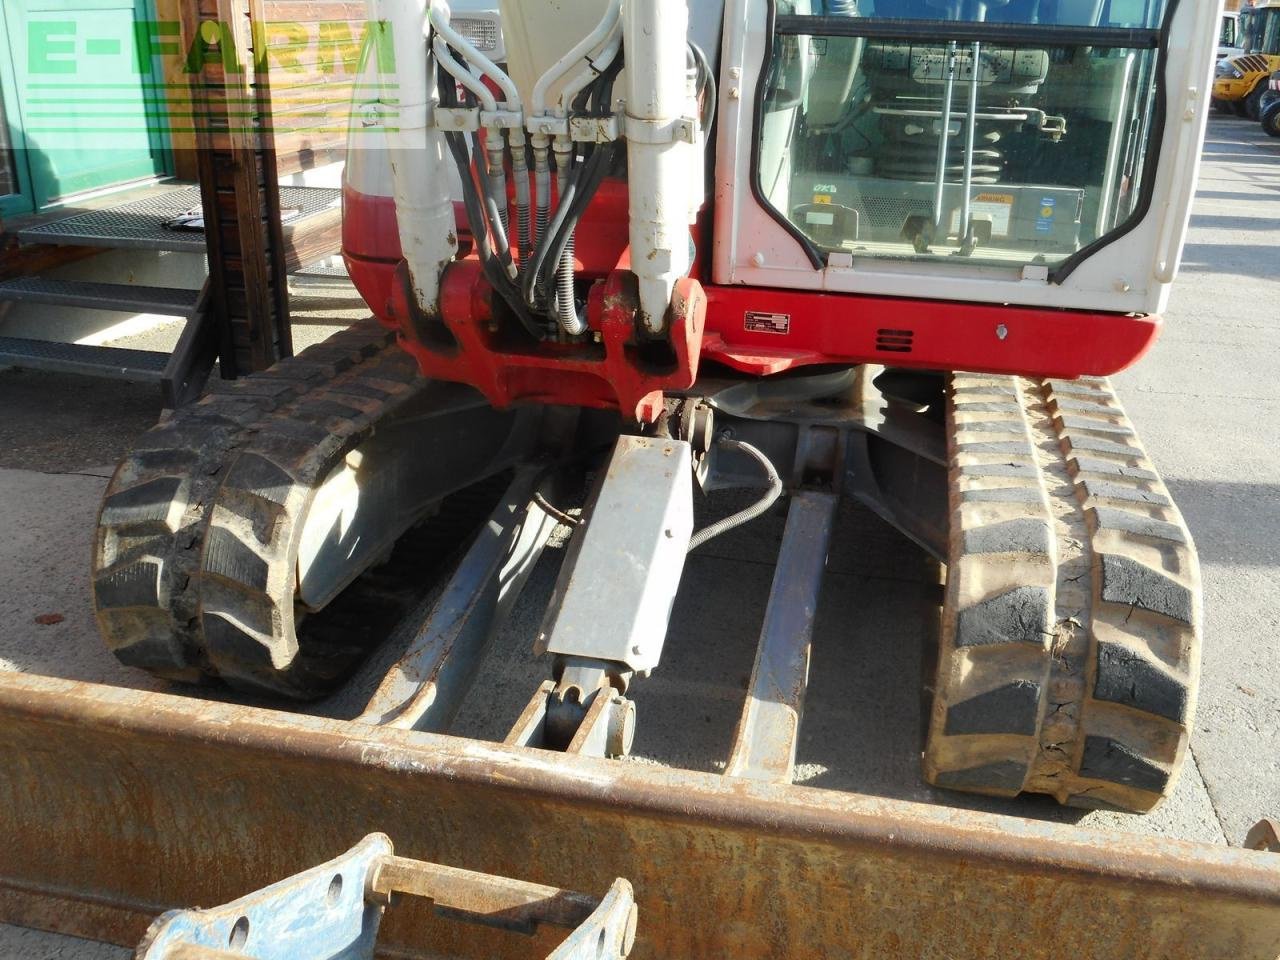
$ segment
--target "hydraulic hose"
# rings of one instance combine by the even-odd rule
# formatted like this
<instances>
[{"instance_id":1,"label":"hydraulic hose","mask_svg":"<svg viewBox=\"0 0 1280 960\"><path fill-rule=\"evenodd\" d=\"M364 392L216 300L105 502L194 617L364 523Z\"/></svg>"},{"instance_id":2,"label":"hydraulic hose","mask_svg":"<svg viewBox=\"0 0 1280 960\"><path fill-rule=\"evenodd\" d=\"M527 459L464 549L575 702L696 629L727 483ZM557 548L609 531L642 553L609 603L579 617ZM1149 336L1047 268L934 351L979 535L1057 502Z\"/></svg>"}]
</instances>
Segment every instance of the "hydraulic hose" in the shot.
<instances>
[{"instance_id":1,"label":"hydraulic hose","mask_svg":"<svg viewBox=\"0 0 1280 960\"><path fill-rule=\"evenodd\" d=\"M504 233L510 237L510 216L504 156L505 150L505 138L500 127L486 130L485 152L488 160L489 189L490 195L497 208Z\"/></svg>"},{"instance_id":2,"label":"hydraulic hose","mask_svg":"<svg viewBox=\"0 0 1280 960\"><path fill-rule=\"evenodd\" d=\"M529 313L518 290L502 264L496 259L490 239L492 225L480 196L483 190L477 190L465 136L457 131L445 133L445 140L456 165L463 187L463 200L468 222L485 275L496 292L507 304L527 332L537 340L545 339L545 332ZM439 84L441 93L448 106L455 106L460 102L457 86L446 72L441 69ZM475 164L479 176L484 180L482 160ZM510 253L508 248L506 261L510 263Z\"/></svg>"},{"instance_id":3,"label":"hydraulic hose","mask_svg":"<svg viewBox=\"0 0 1280 960\"><path fill-rule=\"evenodd\" d=\"M429 12L429 19L432 29L450 46L457 50L469 64L493 81L502 92L504 101L509 109L517 111L522 110L522 103L517 88L509 76L465 38L451 27L451 11L446 0L432 0Z\"/></svg>"},{"instance_id":4,"label":"hydraulic hose","mask_svg":"<svg viewBox=\"0 0 1280 960\"><path fill-rule=\"evenodd\" d=\"M494 128L486 131L487 135L485 152L487 157L487 178L486 189L489 200L487 207L491 212L496 211L499 226L501 230L503 255L508 262L511 279L514 280L518 274L511 245L511 216L507 186L504 152L505 141L501 129ZM477 155L478 166L480 161Z\"/></svg>"},{"instance_id":5,"label":"hydraulic hose","mask_svg":"<svg viewBox=\"0 0 1280 960\"><path fill-rule=\"evenodd\" d=\"M715 75L705 52L698 44L690 41L689 48L698 67L701 78L699 85L700 91L705 93L705 97L702 114L700 121L704 134L709 138L716 119L718 107L718 90Z\"/></svg>"},{"instance_id":6,"label":"hydraulic hose","mask_svg":"<svg viewBox=\"0 0 1280 960\"><path fill-rule=\"evenodd\" d=\"M573 232L566 239L556 278L556 319L564 333L569 336L579 336L587 331L587 321L578 313L574 288L575 274L575 257Z\"/></svg>"},{"instance_id":7,"label":"hydraulic hose","mask_svg":"<svg viewBox=\"0 0 1280 960\"><path fill-rule=\"evenodd\" d=\"M542 302L534 293L546 290L557 283L556 272L563 262L565 247L573 232L604 177L613 171L623 148L619 142L597 147L589 145L583 148L582 159L571 172L553 221L541 227L534 254L524 265L523 288L528 305L535 310ZM598 111L605 110L612 96L613 85L623 66L622 57L617 57L608 69L574 104L575 109L585 107Z\"/></svg>"},{"instance_id":8,"label":"hydraulic hose","mask_svg":"<svg viewBox=\"0 0 1280 960\"><path fill-rule=\"evenodd\" d=\"M719 447L744 453L754 459L762 468L769 487L765 494L753 504L696 532L689 542L687 552L691 553L709 541L764 514L781 496L783 484L773 464L760 450L750 444L722 434L717 439L716 443Z\"/></svg>"},{"instance_id":9,"label":"hydraulic hose","mask_svg":"<svg viewBox=\"0 0 1280 960\"><path fill-rule=\"evenodd\" d=\"M534 234L531 239L533 243L541 243L546 234L550 213L551 185L550 148L545 136L541 137L535 135L533 141L535 194L536 192L536 208Z\"/></svg>"},{"instance_id":10,"label":"hydraulic hose","mask_svg":"<svg viewBox=\"0 0 1280 960\"><path fill-rule=\"evenodd\" d=\"M513 176L515 183L517 223L517 240L521 266L528 262L532 252L531 221L531 189L526 148L527 141L523 129L512 128L509 141L511 151Z\"/></svg>"},{"instance_id":11,"label":"hydraulic hose","mask_svg":"<svg viewBox=\"0 0 1280 960\"><path fill-rule=\"evenodd\" d=\"M567 116L572 104L579 93L598 80L609 68L620 52L622 45L622 35L620 27L616 27L605 46L594 58L588 56L586 67L566 83L560 94L561 109Z\"/></svg>"},{"instance_id":12,"label":"hydraulic hose","mask_svg":"<svg viewBox=\"0 0 1280 960\"><path fill-rule=\"evenodd\" d=\"M620 21L621 0L610 0L604 16L592 32L566 54L537 81L532 95L531 108L535 116L544 114L546 110L546 99L551 87L567 73L580 60L586 58L602 43L606 41L614 28Z\"/></svg>"},{"instance_id":13,"label":"hydraulic hose","mask_svg":"<svg viewBox=\"0 0 1280 960\"><path fill-rule=\"evenodd\" d=\"M538 303L537 291L547 288L549 278L554 284L554 273L560 261L559 251L549 257L553 239L559 232L577 195L578 177L571 174L560 198L555 217L550 222L540 225L538 238L533 255L523 274L522 288L526 303L536 310Z\"/></svg>"},{"instance_id":14,"label":"hydraulic hose","mask_svg":"<svg viewBox=\"0 0 1280 960\"><path fill-rule=\"evenodd\" d=\"M571 176L564 200L558 207L556 215L547 228L549 232L538 243L533 261L526 267L523 286L527 299L533 289L543 289L555 283L555 274L562 258L563 244L567 238L566 225L576 225L595 190L611 165L610 160L617 146L612 144L606 147L596 148L582 166L581 172Z\"/></svg>"},{"instance_id":15,"label":"hydraulic hose","mask_svg":"<svg viewBox=\"0 0 1280 960\"><path fill-rule=\"evenodd\" d=\"M554 308L555 318L561 329L569 337L579 336L586 332L587 326L585 319L578 315L574 287L575 262L574 255L574 224L567 224L567 232L555 277L556 298ZM572 144L557 141L556 150L559 191L562 205L566 203L573 153Z\"/></svg>"},{"instance_id":16,"label":"hydraulic hose","mask_svg":"<svg viewBox=\"0 0 1280 960\"><path fill-rule=\"evenodd\" d=\"M494 249L502 267L511 281L518 275L513 262L505 224L505 219L502 214L506 202L505 189L500 199L497 194L482 153L478 134L473 134L473 152L487 226L492 237Z\"/></svg>"},{"instance_id":17,"label":"hydraulic hose","mask_svg":"<svg viewBox=\"0 0 1280 960\"><path fill-rule=\"evenodd\" d=\"M465 138L459 132L446 133L446 140L464 184L463 197L465 210L477 251L486 277L493 288L510 308L526 331L537 340L545 339L546 333L529 314L519 294L494 256L485 227L486 218L474 187L466 188L471 179L470 160L467 151Z\"/></svg>"},{"instance_id":18,"label":"hydraulic hose","mask_svg":"<svg viewBox=\"0 0 1280 960\"><path fill-rule=\"evenodd\" d=\"M492 111L497 109L496 98L480 79L475 76L462 64L457 61L444 38L438 32L432 41L432 49L441 68L476 97L482 109Z\"/></svg>"},{"instance_id":19,"label":"hydraulic hose","mask_svg":"<svg viewBox=\"0 0 1280 960\"><path fill-rule=\"evenodd\" d=\"M520 111L522 106L518 90L508 76L450 25L451 11L446 0L431 0L429 20L433 35L432 49L441 68L459 84L475 96L481 110L493 112L498 109L497 99L484 83L482 76L490 79L502 92L504 106L509 110ZM476 145L476 167L485 194L484 208L487 215L493 222L497 251L510 278L514 280L518 272L507 240L510 223L504 157L504 134L497 126L488 127L487 168ZM454 56L454 50L458 51L471 70ZM524 191L527 201L527 182Z\"/></svg>"}]
</instances>

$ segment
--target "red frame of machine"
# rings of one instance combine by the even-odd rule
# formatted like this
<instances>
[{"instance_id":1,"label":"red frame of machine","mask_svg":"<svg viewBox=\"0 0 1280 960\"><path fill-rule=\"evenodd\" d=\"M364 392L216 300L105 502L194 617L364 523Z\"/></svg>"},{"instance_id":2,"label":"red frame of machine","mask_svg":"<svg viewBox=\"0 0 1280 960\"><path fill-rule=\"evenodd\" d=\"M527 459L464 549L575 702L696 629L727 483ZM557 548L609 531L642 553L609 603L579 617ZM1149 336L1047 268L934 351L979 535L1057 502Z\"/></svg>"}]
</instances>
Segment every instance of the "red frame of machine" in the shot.
<instances>
[{"instance_id":1,"label":"red frame of machine","mask_svg":"<svg viewBox=\"0 0 1280 960\"><path fill-rule=\"evenodd\" d=\"M626 311L634 306L628 293L626 184L606 182L578 229L576 246L581 277L597 281L587 305L595 342L579 345L549 343L533 348L504 346L492 333L489 291L473 255L449 266L442 283L441 312L454 344L433 343L418 330L407 295L392 197L369 197L348 188L344 196L344 255L353 281L381 322L398 331L401 345L416 357L425 376L472 384L499 408L523 401L621 409L647 421L660 409L663 391L691 389L702 361L713 361L744 373L763 376L813 364L879 363L892 366L1068 378L1110 375L1138 361L1159 336L1160 317L713 284L691 280L681 283L672 320L673 368L645 365ZM708 249L710 228L698 225L699 249ZM694 267L695 278L706 273L702 262Z\"/></svg>"}]
</instances>

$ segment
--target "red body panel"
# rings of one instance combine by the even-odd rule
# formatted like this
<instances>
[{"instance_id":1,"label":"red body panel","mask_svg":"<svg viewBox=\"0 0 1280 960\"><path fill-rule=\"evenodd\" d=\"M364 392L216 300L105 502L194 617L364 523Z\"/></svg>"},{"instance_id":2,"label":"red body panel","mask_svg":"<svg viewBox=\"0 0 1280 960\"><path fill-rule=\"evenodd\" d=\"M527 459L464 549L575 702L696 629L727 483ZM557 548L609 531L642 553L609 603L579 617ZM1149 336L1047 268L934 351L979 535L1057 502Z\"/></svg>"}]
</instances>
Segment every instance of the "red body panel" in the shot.
<instances>
[{"instance_id":1,"label":"red body panel","mask_svg":"<svg viewBox=\"0 0 1280 960\"><path fill-rule=\"evenodd\" d=\"M405 301L406 285L397 278L401 257L393 198L365 196L348 188L344 195L344 253L353 281L380 320L399 331L402 345L415 354L425 375L475 385L498 407L522 401L616 407L647 419L658 409L662 389L687 389L695 380L700 356L753 375L769 375L805 365L875 363L897 366L1067 378L1110 375L1137 361L1152 346L1161 326L1157 317L748 287L682 283L686 313L676 312L670 353L677 366L660 370L643 360L624 310L633 306L621 278L628 267L625 184L606 181L577 232L576 252L581 276L598 280L587 309L596 343L573 345L546 343L532 349L511 349L493 336L486 285L474 260L462 260L447 271L442 290L442 319L455 343L443 347L415 327L413 306Z\"/></svg>"},{"instance_id":2,"label":"red body panel","mask_svg":"<svg viewBox=\"0 0 1280 960\"><path fill-rule=\"evenodd\" d=\"M696 382L707 302L698 282L687 278L677 283L670 316L669 350L648 351L645 344L637 341L635 320L640 306L632 273L616 270L592 286L587 311L593 337L587 343L534 343L531 338L509 336L493 324L492 293L478 260L471 257L451 263L443 276L439 319L426 318L408 299L412 296L407 269L395 270L388 304L389 318L397 330L401 346L414 355L424 376L470 384L482 392L493 406L501 408L520 402L619 409L641 421L653 421L661 411L664 391L689 389Z\"/></svg>"},{"instance_id":3,"label":"red body panel","mask_svg":"<svg viewBox=\"0 0 1280 960\"><path fill-rule=\"evenodd\" d=\"M1160 318L953 302L923 301L860 295L708 285L708 314L703 356L746 372L765 375L808 364L873 362L894 366L1067 378L1110 375L1134 363L1150 348L1160 329ZM749 328L748 315L761 313L786 317L787 333L758 332Z\"/></svg>"}]
</instances>

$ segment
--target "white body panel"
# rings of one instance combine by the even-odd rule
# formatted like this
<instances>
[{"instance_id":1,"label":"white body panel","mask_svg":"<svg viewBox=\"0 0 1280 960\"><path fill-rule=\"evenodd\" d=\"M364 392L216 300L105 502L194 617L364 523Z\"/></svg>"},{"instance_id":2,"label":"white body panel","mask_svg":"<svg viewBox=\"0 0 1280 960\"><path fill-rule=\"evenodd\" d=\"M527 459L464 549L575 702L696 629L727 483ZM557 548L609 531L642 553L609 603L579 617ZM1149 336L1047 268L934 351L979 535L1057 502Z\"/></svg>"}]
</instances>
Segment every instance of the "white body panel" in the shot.
<instances>
[{"instance_id":1,"label":"white body panel","mask_svg":"<svg viewBox=\"0 0 1280 960\"><path fill-rule=\"evenodd\" d=\"M426 45L427 0L366 0L369 20L385 22L391 31L397 70L396 78L386 78L381 100L394 113L386 135L392 187L397 206L400 243L420 306L428 314L438 313L439 283L443 270L457 252L455 217L450 192L449 163L442 133L430 127L431 114L437 99L434 69L430 64Z\"/></svg>"},{"instance_id":2,"label":"white body panel","mask_svg":"<svg viewBox=\"0 0 1280 960\"><path fill-rule=\"evenodd\" d=\"M718 283L949 300L1156 314L1164 307L1179 263L1199 166L1199 154L1208 112L1211 75L1222 4L1180 0L1172 25L1166 76L1166 121L1161 142L1151 146L1162 157L1149 208L1137 227L1095 252L1058 285L1041 278L1024 278L1022 267L857 259L851 265L815 269L801 244L758 203L751 187L755 107L766 51L768 5L762 0L730 0L727 6L720 74L723 79L718 132L713 279Z\"/></svg>"},{"instance_id":3,"label":"white body panel","mask_svg":"<svg viewBox=\"0 0 1280 960\"><path fill-rule=\"evenodd\" d=\"M534 85L565 53L592 30L601 20L609 4L608 0L523 0L493 5L500 6L509 73L519 89L525 102L529 103ZM559 88L551 90L553 96Z\"/></svg>"}]
</instances>

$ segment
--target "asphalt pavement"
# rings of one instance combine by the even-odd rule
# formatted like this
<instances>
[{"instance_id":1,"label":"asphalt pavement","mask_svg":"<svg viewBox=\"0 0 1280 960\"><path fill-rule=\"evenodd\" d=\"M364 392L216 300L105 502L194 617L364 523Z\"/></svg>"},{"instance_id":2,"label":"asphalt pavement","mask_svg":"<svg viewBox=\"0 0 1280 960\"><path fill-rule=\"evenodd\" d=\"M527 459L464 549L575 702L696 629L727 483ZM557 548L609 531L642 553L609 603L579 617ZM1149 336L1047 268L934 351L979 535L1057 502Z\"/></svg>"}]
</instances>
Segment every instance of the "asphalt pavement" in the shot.
<instances>
[{"instance_id":1,"label":"asphalt pavement","mask_svg":"<svg viewBox=\"0 0 1280 960\"><path fill-rule=\"evenodd\" d=\"M1188 763L1173 797L1148 817L1063 810L1045 799L985 800L932 790L919 779L922 666L936 626L941 576L936 563L864 510L843 507L819 614L797 779L807 785L1085 824L1093 828L1235 845L1263 814L1280 815L1280 451L1280 143L1245 121L1214 116L1211 121L1191 232L1162 337L1144 362L1114 379L1120 395L1184 514L1199 547L1205 588L1206 630L1199 707ZM0 377L0 667L150 689L164 686L118 664L100 648L89 601L88 559L97 505L112 464L160 412L152 387L10 371ZM634 689L641 722L633 762L722 770L751 664L781 533L784 507L756 523L714 542L689 560L660 669ZM545 555L507 629L499 637L453 732L500 739L546 672L528 648L562 554ZM128 951L0 925L0 957L28 960L123 960ZM392 637L347 692L315 709L334 716L350 715L404 638ZM321 337L343 320L314 317L298 327L302 342ZM128 344L154 346L174 332L158 330ZM733 507L723 497L702 508L710 515Z\"/></svg>"}]
</instances>

